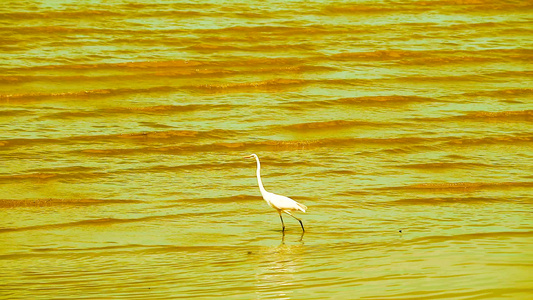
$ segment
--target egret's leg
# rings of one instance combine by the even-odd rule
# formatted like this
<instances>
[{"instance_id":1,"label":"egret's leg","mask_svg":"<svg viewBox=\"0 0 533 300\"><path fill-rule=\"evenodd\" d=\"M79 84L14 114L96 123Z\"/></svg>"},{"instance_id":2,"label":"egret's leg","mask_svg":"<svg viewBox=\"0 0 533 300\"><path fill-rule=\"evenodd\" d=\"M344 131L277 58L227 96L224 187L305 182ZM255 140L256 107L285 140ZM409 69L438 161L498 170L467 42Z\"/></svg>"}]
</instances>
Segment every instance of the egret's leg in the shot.
<instances>
[{"instance_id":1,"label":"egret's leg","mask_svg":"<svg viewBox=\"0 0 533 300\"><path fill-rule=\"evenodd\" d=\"M302 221L301 220L301 219L298 218L293 215L290 212L286 211L282 211L284 212L291 216L297 220L298 220L300 224L303 231L304 233L305 231ZM281 214L280 215L281 217Z\"/></svg>"},{"instance_id":2,"label":"egret's leg","mask_svg":"<svg viewBox=\"0 0 533 300\"><path fill-rule=\"evenodd\" d=\"M281 221L282 225L282 230L284 233L285 228L281 212L282 211L278 211Z\"/></svg>"}]
</instances>

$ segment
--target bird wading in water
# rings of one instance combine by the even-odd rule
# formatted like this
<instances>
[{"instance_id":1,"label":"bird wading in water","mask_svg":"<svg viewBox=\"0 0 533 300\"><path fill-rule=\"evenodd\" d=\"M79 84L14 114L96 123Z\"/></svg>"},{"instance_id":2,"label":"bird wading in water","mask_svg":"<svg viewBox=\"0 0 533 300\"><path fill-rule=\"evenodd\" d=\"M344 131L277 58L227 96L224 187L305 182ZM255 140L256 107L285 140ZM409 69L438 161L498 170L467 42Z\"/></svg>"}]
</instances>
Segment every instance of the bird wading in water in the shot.
<instances>
[{"instance_id":1,"label":"bird wading in water","mask_svg":"<svg viewBox=\"0 0 533 300\"><path fill-rule=\"evenodd\" d=\"M260 174L260 162L258 157L255 153L250 155L243 158L255 158L257 163L257 177L259 188L263 198L268 204L271 207L275 209L278 213L280 217L282 225L282 231L284 231L285 227L282 216L282 213L285 213L298 220L304 233L305 231L302 221L298 218L291 214L291 211L299 211L306 212L307 208L305 205L299 203L288 197L267 192L263 186Z\"/></svg>"}]
</instances>

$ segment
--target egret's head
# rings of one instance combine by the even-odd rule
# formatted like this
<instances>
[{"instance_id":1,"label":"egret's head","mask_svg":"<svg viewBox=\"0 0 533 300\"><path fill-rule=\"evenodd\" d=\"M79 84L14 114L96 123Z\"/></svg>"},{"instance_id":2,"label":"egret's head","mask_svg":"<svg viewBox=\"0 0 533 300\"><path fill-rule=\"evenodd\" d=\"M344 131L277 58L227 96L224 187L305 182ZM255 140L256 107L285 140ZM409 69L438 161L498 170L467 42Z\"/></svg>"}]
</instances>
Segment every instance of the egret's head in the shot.
<instances>
[{"instance_id":1,"label":"egret's head","mask_svg":"<svg viewBox=\"0 0 533 300\"><path fill-rule=\"evenodd\" d=\"M252 154L250 155L243 157L245 158L257 158L257 155L256 154Z\"/></svg>"}]
</instances>

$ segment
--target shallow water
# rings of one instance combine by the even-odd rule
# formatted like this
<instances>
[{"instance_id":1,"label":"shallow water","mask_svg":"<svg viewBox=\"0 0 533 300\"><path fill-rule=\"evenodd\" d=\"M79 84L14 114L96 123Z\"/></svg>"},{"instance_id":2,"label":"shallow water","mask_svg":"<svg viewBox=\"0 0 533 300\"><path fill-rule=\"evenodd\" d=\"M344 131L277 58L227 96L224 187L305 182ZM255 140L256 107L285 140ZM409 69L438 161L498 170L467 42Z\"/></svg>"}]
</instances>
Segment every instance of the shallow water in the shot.
<instances>
[{"instance_id":1,"label":"shallow water","mask_svg":"<svg viewBox=\"0 0 533 300\"><path fill-rule=\"evenodd\" d=\"M409 299L432 298L477 299L527 299L533 295L532 148L533 141L531 15L533 7L529 1L456 0L379 2L372 1L217 2L147 1L4 1L0 7L0 284L0 299L121 298L126 299L203 298L250 299ZM255 163L241 157L256 152L262 160L263 183L269 191L289 196L309 207L303 218L305 235L295 220L285 216L287 230L282 234L279 217L260 197L255 176Z\"/></svg>"}]
</instances>

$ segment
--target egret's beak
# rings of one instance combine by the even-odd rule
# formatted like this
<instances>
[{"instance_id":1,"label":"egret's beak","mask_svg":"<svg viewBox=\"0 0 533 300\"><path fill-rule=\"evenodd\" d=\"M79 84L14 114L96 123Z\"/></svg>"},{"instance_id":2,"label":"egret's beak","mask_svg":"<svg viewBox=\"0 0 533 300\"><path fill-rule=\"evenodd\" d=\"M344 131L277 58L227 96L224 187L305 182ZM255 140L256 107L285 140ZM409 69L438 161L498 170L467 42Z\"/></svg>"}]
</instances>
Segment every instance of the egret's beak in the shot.
<instances>
[{"instance_id":1,"label":"egret's beak","mask_svg":"<svg viewBox=\"0 0 533 300\"><path fill-rule=\"evenodd\" d=\"M242 158L252 158L252 156L250 155L249 156L245 156Z\"/></svg>"}]
</instances>

